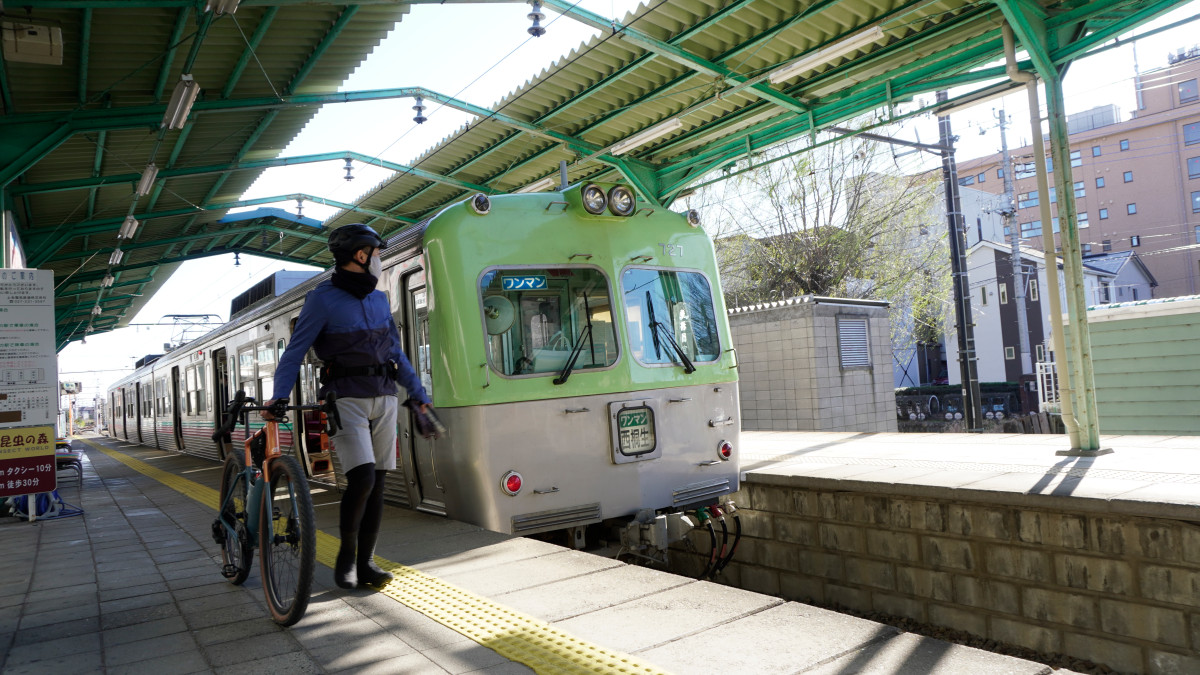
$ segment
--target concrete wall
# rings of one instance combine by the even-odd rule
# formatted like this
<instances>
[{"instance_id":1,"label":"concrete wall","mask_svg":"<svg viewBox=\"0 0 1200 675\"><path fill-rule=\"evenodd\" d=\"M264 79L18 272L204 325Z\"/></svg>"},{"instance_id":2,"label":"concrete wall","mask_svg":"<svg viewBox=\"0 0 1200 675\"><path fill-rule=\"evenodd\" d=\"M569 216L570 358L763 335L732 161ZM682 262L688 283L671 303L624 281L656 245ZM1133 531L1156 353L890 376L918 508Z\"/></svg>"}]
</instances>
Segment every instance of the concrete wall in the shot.
<instances>
[{"instance_id":1,"label":"concrete wall","mask_svg":"<svg viewBox=\"0 0 1200 675\"><path fill-rule=\"evenodd\" d=\"M887 304L879 302L845 301L807 296L780 303L730 310L729 320L738 359L743 430L859 431L870 432L897 431L897 427ZM871 366L849 369L840 368L837 323L839 317L867 318Z\"/></svg>"},{"instance_id":2,"label":"concrete wall","mask_svg":"<svg viewBox=\"0 0 1200 675\"><path fill-rule=\"evenodd\" d=\"M1174 512L1160 518L1083 510L1085 499L1015 496L1011 504L973 503L964 500L788 486L789 476L750 477L734 497L745 531L735 559L722 574L720 582L793 600L903 617L1050 654L1058 652L1104 664L1119 672L1166 674L1200 673L1200 524L1183 520ZM708 557L673 549L671 563L679 573L696 574ZM707 554L707 533L696 537L695 549Z\"/></svg>"},{"instance_id":3,"label":"concrete wall","mask_svg":"<svg viewBox=\"0 0 1200 675\"><path fill-rule=\"evenodd\" d=\"M1090 309L1088 313L1099 420L1102 434L1200 434L1200 297L1188 299L1110 306Z\"/></svg>"}]
</instances>

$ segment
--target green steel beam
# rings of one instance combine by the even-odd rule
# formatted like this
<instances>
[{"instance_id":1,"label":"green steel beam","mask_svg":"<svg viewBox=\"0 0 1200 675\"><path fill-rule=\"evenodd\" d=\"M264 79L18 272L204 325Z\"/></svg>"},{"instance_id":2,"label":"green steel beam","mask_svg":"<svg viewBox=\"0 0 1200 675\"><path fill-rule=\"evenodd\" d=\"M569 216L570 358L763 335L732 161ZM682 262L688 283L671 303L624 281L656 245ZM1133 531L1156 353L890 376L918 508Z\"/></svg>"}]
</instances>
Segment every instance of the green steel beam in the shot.
<instances>
[{"instance_id":1,"label":"green steel beam","mask_svg":"<svg viewBox=\"0 0 1200 675\"><path fill-rule=\"evenodd\" d=\"M87 84L90 55L90 49L93 9L89 7L82 10L80 25L81 36L77 78L78 100L79 105L85 105L87 101Z\"/></svg>"},{"instance_id":2,"label":"green steel beam","mask_svg":"<svg viewBox=\"0 0 1200 675\"><path fill-rule=\"evenodd\" d=\"M387 220L405 223L416 222L412 219L400 218L369 209L326 198L300 193L204 205L200 207L190 207L153 212L134 213L139 222L152 219L196 214L198 212L223 210L297 200L309 201L337 208L365 213ZM32 241L37 237L44 238L36 245L40 246L45 237L60 233L65 229L68 239L76 236L101 234L118 230L124 220L124 216L117 218L108 218L85 221L67 225L26 230L23 234Z\"/></svg>"},{"instance_id":3,"label":"green steel beam","mask_svg":"<svg viewBox=\"0 0 1200 675\"><path fill-rule=\"evenodd\" d=\"M136 263L123 264L111 268L114 273L135 270L184 262L191 260L237 252L287 262L309 264L305 259L288 258L280 254L264 253L254 250L242 250L226 247L222 247L199 253L192 253ZM105 269L94 272L82 273L73 278L82 282L95 281L100 279L108 273Z\"/></svg>"},{"instance_id":4,"label":"green steel beam","mask_svg":"<svg viewBox=\"0 0 1200 675\"><path fill-rule=\"evenodd\" d=\"M1049 55L1049 46L1047 42L1047 30L1044 19L1044 15L1035 10L1030 0L996 0L996 6L1000 9L1018 37L1022 46L1033 61L1038 74L1044 80L1058 78L1059 74Z\"/></svg>"},{"instance_id":5,"label":"green steel beam","mask_svg":"<svg viewBox=\"0 0 1200 675\"><path fill-rule=\"evenodd\" d=\"M192 72L202 44L212 23L215 18L215 14L211 11L203 13L199 20L199 25L195 34L192 40L188 55L185 59L181 72L186 74Z\"/></svg>"},{"instance_id":6,"label":"green steel beam","mask_svg":"<svg viewBox=\"0 0 1200 675\"><path fill-rule=\"evenodd\" d=\"M1126 32L1137 26L1155 19L1164 14L1178 8L1179 4L1171 0L1163 0L1123 19L1101 27L1092 27L1088 35L1063 47L1051 50L1050 59L1056 64L1065 63L1085 55L1093 48ZM1170 27L1192 21L1200 17L1197 15L1176 23ZM1143 35L1139 35L1138 40L1160 31L1156 30Z\"/></svg>"},{"instance_id":7,"label":"green steel beam","mask_svg":"<svg viewBox=\"0 0 1200 675\"><path fill-rule=\"evenodd\" d=\"M4 117L8 117L14 114L14 108L10 85L7 74L7 67L1 50L0 53L0 102L3 106Z\"/></svg>"},{"instance_id":8,"label":"green steel beam","mask_svg":"<svg viewBox=\"0 0 1200 675\"><path fill-rule=\"evenodd\" d=\"M153 94L153 100L157 103L162 102L162 95L169 77L171 68L176 51L179 45L191 11L191 6L186 6L179 9L176 15L176 19L167 43L166 49L161 59L160 67Z\"/></svg>"},{"instance_id":9,"label":"green steel beam","mask_svg":"<svg viewBox=\"0 0 1200 675\"><path fill-rule=\"evenodd\" d=\"M339 6L346 5L365 5L370 6L472 4L512 4L520 0L243 0L238 7L271 6L302 6L325 5ZM45 9L80 9L85 7L132 9L157 8L178 8L197 4L196 0L20 0L20 7L25 7Z\"/></svg>"},{"instance_id":10,"label":"green steel beam","mask_svg":"<svg viewBox=\"0 0 1200 675\"><path fill-rule=\"evenodd\" d=\"M438 183L493 194L502 192L493 188L464 181L414 167L399 164L351 151L335 152L239 162L229 164L187 167L178 169L168 168L161 170L158 175L159 181L170 178L211 174L299 165L311 163L351 159L363 163L388 169L400 173L408 173ZM10 194L17 195L65 191L121 184L131 184L140 181L141 173L121 174L10 187ZM178 145L167 165L172 166L179 149Z\"/></svg>"},{"instance_id":11,"label":"green steel beam","mask_svg":"<svg viewBox=\"0 0 1200 675\"><path fill-rule=\"evenodd\" d=\"M127 251L163 246L197 240L201 240L230 235L259 234L263 232L282 233L313 242L325 243L328 236L303 233L277 226L259 224L208 231L199 231L193 234L159 239L142 242L121 244L120 249ZM48 263L85 258L98 254L110 254L118 247L110 246L96 249L69 253L55 256L43 262Z\"/></svg>"},{"instance_id":12,"label":"green steel beam","mask_svg":"<svg viewBox=\"0 0 1200 675\"><path fill-rule=\"evenodd\" d=\"M101 287L91 287L64 291L56 291L55 296L58 298L90 294L99 291ZM139 279L122 282L115 282L109 289L133 285L141 285L153 281L153 277L144 277Z\"/></svg>"},{"instance_id":13,"label":"green steel beam","mask_svg":"<svg viewBox=\"0 0 1200 675\"><path fill-rule=\"evenodd\" d=\"M742 88L747 92L794 112L805 113L807 106L761 82L767 78L766 74L751 78L747 78L723 65L709 61L670 43L661 41L633 28L593 13L565 0L542 0L546 6L582 23L603 31L612 31L631 43L690 69Z\"/></svg>"},{"instance_id":14,"label":"green steel beam","mask_svg":"<svg viewBox=\"0 0 1200 675\"><path fill-rule=\"evenodd\" d=\"M279 10L279 6L271 6L265 12L234 67L226 78L226 82L221 93L221 99L228 99L239 81L245 69L267 32Z\"/></svg>"}]
</instances>

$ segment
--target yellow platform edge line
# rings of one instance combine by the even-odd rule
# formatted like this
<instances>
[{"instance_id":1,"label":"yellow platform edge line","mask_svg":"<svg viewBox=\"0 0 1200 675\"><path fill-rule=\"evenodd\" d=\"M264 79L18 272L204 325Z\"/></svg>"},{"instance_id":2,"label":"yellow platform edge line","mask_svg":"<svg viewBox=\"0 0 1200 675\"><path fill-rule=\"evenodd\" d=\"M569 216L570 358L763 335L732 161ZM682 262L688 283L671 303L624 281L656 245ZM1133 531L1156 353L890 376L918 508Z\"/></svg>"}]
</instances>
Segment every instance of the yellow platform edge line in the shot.
<instances>
[{"instance_id":1,"label":"yellow platform edge line","mask_svg":"<svg viewBox=\"0 0 1200 675\"><path fill-rule=\"evenodd\" d=\"M667 675L667 671L640 661L633 656L592 644L560 630L541 620L511 609L448 583L414 568L376 556L377 564L394 575L394 580L376 590L511 660L527 666L542 675L575 674L612 674ZM218 491L158 468L122 452L105 447L87 439L74 437L78 440L136 471L216 511L218 504ZM332 569L340 543L339 538L318 530L316 560Z\"/></svg>"}]
</instances>

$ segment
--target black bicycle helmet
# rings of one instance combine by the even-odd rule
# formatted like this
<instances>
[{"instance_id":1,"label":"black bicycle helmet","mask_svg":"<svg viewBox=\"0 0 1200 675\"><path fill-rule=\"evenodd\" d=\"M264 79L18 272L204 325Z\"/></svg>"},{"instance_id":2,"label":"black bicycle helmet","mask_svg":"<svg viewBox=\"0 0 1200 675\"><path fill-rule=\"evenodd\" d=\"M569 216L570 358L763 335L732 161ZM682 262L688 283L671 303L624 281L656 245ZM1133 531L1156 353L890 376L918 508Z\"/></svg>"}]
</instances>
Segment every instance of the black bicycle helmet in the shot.
<instances>
[{"instance_id":1,"label":"black bicycle helmet","mask_svg":"<svg viewBox=\"0 0 1200 675\"><path fill-rule=\"evenodd\" d=\"M328 239L328 247L339 265L345 264L351 260L355 252L365 247L383 248L385 242L373 228L360 223L353 223L338 228L331 232Z\"/></svg>"}]
</instances>

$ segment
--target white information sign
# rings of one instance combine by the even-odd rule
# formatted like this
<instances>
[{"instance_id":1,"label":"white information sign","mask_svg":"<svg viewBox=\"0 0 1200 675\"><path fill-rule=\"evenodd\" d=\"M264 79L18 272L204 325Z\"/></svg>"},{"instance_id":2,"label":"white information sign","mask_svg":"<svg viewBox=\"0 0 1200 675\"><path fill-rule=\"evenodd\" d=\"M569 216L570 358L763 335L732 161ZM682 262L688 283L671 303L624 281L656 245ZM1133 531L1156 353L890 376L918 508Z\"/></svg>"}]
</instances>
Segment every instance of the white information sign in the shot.
<instances>
[{"instance_id":1,"label":"white information sign","mask_svg":"<svg viewBox=\"0 0 1200 675\"><path fill-rule=\"evenodd\" d=\"M0 429L38 425L53 425L56 417L59 385L57 370L53 272L48 270L0 268Z\"/></svg>"}]
</instances>

